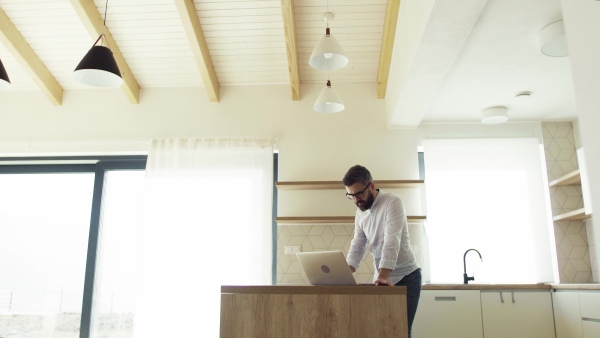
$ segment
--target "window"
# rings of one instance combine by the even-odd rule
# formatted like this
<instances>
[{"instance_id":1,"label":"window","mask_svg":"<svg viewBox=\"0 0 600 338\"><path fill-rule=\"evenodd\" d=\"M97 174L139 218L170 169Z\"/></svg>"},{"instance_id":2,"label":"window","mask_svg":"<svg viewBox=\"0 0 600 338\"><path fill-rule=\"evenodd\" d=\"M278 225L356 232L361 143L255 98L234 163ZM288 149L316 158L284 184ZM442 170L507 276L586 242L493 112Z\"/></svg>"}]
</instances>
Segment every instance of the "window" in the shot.
<instances>
[{"instance_id":1,"label":"window","mask_svg":"<svg viewBox=\"0 0 600 338\"><path fill-rule=\"evenodd\" d=\"M94 172L74 173L0 174L0 337L58 337L58 332L65 332L59 337L77 337L79 333L83 295L87 244L94 178Z\"/></svg>"},{"instance_id":2,"label":"window","mask_svg":"<svg viewBox=\"0 0 600 338\"><path fill-rule=\"evenodd\" d=\"M554 276L552 259L553 235L546 195L546 188L543 181L542 149L537 139L473 139L463 140L454 139L450 140L428 140L424 141L425 174L430 255L431 283L462 283L463 265L463 255L470 247L481 251L483 263L474 251L467 255L467 272L470 277L475 271L475 283L523 283L554 282Z\"/></svg>"},{"instance_id":3,"label":"window","mask_svg":"<svg viewBox=\"0 0 600 338\"><path fill-rule=\"evenodd\" d=\"M138 248L140 207L146 157L114 158L58 158L53 161L84 162L95 164L35 165L0 165L0 337L131 337L135 292L131 292L135 281Z\"/></svg>"},{"instance_id":4,"label":"window","mask_svg":"<svg viewBox=\"0 0 600 338\"><path fill-rule=\"evenodd\" d=\"M213 270L209 263L217 265L223 261L214 258L214 252L226 261L235 261L240 266L223 281L232 284L257 273L257 262L263 262L265 274L270 278L271 257L252 257L246 249L250 244L272 253L270 234L246 227L250 218L270 220L272 203L268 198L254 198L258 192L267 193L274 187L271 168L264 170L245 169L195 173L194 178L183 175L172 181L170 174L164 177L164 192L182 198L173 205L159 204L166 221L160 224L170 236L160 236L145 242L147 246L144 251L142 240L142 223L150 205L146 175L146 157L111 158L59 158L52 161L85 162L92 164L38 165L0 165L0 337L102 337L133 338L146 319L138 295L147 295L148 289L139 286L165 279L167 288L154 289L144 300L154 303L164 298L177 300L194 311L171 311L163 326L187 316L185 321L197 326L197 302L189 302L190 291L199 289L194 279L187 280L188 289L180 288L182 280L164 273L171 266L179 274L183 271L203 283L209 281L216 285L210 274ZM234 236L229 236L228 244L240 251L230 250L231 258L226 258L217 241L210 241L217 246L213 251L208 249L206 232L221 228L232 233L232 224L237 226ZM197 328L202 334L218 335L218 292L210 314L201 319L209 324ZM161 277L140 282L140 272L143 252L152 272ZM200 236L185 235L177 230L198 231ZM189 207L188 213L182 216L176 211L183 206ZM224 209L207 208L208 202L215 202ZM200 224L197 217L201 210L205 213ZM153 187L162 188L160 179ZM163 263L167 269L155 269ZM269 159L268 149L263 158ZM146 221L151 225L158 220ZM150 229L145 236L153 235Z\"/></svg>"}]
</instances>

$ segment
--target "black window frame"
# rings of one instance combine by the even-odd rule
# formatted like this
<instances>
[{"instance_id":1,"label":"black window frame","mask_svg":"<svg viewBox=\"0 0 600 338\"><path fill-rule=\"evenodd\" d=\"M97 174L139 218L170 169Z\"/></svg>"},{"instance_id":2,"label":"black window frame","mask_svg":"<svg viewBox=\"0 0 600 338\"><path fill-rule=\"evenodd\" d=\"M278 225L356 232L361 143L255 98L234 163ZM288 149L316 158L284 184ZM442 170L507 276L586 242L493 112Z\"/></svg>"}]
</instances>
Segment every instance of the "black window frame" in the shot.
<instances>
[{"instance_id":1,"label":"black window frame","mask_svg":"<svg viewBox=\"0 0 600 338\"><path fill-rule=\"evenodd\" d=\"M146 170L147 156L143 155L135 155L133 156L77 156L71 157L67 156L53 157L5 157L0 159L0 174L37 174L60 173L95 173L94 181L87 252L80 328L80 338L87 338L91 337L94 292L96 285L96 274L101 222L101 212L105 185L106 173L111 170Z\"/></svg>"}]
</instances>

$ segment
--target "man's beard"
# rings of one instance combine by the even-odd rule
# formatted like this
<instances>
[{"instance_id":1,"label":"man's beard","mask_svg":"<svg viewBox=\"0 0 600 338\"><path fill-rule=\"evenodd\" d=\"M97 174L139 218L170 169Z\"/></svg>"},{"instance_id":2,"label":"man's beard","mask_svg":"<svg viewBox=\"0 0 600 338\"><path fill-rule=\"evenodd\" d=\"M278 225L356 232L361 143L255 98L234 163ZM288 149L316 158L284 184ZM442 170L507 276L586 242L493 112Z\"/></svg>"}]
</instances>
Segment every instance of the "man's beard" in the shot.
<instances>
[{"instance_id":1,"label":"man's beard","mask_svg":"<svg viewBox=\"0 0 600 338\"><path fill-rule=\"evenodd\" d=\"M364 212L365 211L371 208L374 202L374 195L371 193L369 193L369 196L366 201L361 200L363 199L357 201L355 203L360 210Z\"/></svg>"}]
</instances>

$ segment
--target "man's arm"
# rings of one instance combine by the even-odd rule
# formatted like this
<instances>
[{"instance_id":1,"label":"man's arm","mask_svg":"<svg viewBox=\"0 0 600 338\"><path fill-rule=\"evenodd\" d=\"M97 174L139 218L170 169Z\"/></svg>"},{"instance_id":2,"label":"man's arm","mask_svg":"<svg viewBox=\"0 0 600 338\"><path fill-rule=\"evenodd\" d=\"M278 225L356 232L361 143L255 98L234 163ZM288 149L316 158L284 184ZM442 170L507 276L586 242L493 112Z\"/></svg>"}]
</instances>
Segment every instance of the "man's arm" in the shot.
<instances>
[{"instance_id":1,"label":"man's arm","mask_svg":"<svg viewBox=\"0 0 600 338\"><path fill-rule=\"evenodd\" d=\"M366 236L364 232L355 220L355 227L354 236L351 242L351 245L347 257L347 262L352 272L354 272L358 268L363 257L366 251L367 241Z\"/></svg>"}]
</instances>

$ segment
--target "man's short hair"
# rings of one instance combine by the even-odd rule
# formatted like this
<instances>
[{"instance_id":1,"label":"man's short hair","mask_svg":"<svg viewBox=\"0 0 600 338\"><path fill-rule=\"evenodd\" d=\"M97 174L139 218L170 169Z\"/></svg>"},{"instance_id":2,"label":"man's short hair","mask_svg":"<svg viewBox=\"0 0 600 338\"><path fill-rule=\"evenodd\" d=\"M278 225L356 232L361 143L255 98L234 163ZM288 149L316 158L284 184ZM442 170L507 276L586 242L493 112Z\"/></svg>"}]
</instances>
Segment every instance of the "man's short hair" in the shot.
<instances>
[{"instance_id":1,"label":"man's short hair","mask_svg":"<svg viewBox=\"0 0 600 338\"><path fill-rule=\"evenodd\" d=\"M372 177L368 169L363 166L359 165L355 165L348 170L343 179L343 184L346 186L351 186L354 184L359 182L366 186L372 182Z\"/></svg>"}]
</instances>

